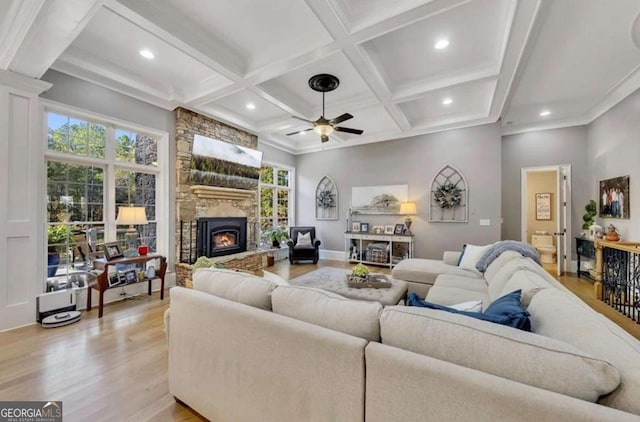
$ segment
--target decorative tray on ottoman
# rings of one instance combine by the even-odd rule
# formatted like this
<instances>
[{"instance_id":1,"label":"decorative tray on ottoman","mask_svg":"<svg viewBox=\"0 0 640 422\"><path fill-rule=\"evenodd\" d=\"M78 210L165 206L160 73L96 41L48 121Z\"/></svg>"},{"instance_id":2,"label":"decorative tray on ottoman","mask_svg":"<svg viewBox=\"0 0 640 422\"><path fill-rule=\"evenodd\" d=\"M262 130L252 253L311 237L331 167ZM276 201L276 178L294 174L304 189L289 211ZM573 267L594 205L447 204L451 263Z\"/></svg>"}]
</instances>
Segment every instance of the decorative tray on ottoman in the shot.
<instances>
[{"instance_id":1,"label":"decorative tray on ottoman","mask_svg":"<svg viewBox=\"0 0 640 422\"><path fill-rule=\"evenodd\" d=\"M382 274L371 274L366 277L359 277L349 274L345 277L347 277L347 281L348 287L353 288L389 288L393 285L386 276Z\"/></svg>"}]
</instances>

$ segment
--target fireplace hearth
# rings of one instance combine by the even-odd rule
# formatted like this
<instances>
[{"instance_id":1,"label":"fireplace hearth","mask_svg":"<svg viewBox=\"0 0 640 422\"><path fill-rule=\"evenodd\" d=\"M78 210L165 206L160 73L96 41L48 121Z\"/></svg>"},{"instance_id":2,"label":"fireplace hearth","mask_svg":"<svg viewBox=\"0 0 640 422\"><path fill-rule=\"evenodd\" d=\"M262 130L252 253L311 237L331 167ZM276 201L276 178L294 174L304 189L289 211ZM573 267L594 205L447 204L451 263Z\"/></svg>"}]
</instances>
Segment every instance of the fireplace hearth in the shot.
<instances>
[{"instance_id":1,"label":"fireplace hearth","mask_svg":"<svg viewBox=\"0 0 640 422\"><path fill-rule=\"evenodd\" d=\"M247 217L207 217L197 219L197 256L215 257L245 252L247 249Z\"/></svg>"}]
</instances>

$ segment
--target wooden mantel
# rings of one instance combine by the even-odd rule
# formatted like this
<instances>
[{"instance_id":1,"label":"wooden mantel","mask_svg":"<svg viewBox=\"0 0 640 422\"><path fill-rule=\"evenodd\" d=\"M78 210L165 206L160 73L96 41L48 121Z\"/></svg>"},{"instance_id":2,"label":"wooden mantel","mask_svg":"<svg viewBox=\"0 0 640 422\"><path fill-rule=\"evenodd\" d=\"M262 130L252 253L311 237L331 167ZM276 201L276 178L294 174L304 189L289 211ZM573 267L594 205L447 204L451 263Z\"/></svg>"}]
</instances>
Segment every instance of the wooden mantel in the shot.
<instances>
[{"instance_id":1,"label":"wooden mantel","mask_svg":"<svg viewBox=\"0 0 640 422\"><path fill-rule=\"evenodd\" d=\"M204 185L193 185L189 188L194 194L200 198L230 200L238 200L251 199L255 198L257 191L253 190L248 190L229 188L208 186Z\"/></svg>"}]
</instances>

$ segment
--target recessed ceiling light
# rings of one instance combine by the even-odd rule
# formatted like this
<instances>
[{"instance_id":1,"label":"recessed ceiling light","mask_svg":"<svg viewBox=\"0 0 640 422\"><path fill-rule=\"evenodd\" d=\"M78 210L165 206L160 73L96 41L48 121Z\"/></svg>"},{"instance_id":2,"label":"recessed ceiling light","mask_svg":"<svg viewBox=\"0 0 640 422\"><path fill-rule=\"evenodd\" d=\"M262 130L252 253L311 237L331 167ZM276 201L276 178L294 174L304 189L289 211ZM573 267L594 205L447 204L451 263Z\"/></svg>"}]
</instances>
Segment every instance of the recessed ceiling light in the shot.
<instances>
[{"instance_id":1,"label":"recessed ceiling light","mask_svg":"<svg viewBox=\"0 0 640 422\"><path fill-rule=\"evenodd\" d=\"M452 99L447 97L448 98L443 99L442 104L444 105L448 105L452 104L453 100Z\"/></svg>"},{"instance_id":2,"label":"recessed ceiling light","mask_svg":"<svg viewBox=\"0 0 640 422\"><path fill-rule=\"evenodd\" d=\"M539 113L539 116L543 117L548 116L551 114L551 111L547 110L544 110Z\"/></svg>"},{"instance_id":3,"label":"recessed ceiling light","mask_svg":"<svg viewBox=\"0 0 640 422\"><path fill-rule=\"evenodd\" d=\"M154 59L155 57L155 55L151 51L147 49L144 49L139 51L139 54L144 57L148 59Z\"/></svg>"},{"instance_id":4,"label":"recessed ceiling light","mask_svg":"<svg viewBox=\"0 0 640 422\"><path fill-rule=\"evenodd\" d=\"M249 104L246 104L246 108L250 110L254 110L256 108L255 104L251 103L247 103Z\"/></svg>"},{"instance_id":5,"label":"recessed ceiling light","mask_svg":"<svg viewBox=\"0 0 640 422\"><path fill-rule=\"evenodd\" d=\"M447 48L449 45L449 40L445 39L440 39L435 43L434 47L439 50Z\"/></svg>"}]
</instances>

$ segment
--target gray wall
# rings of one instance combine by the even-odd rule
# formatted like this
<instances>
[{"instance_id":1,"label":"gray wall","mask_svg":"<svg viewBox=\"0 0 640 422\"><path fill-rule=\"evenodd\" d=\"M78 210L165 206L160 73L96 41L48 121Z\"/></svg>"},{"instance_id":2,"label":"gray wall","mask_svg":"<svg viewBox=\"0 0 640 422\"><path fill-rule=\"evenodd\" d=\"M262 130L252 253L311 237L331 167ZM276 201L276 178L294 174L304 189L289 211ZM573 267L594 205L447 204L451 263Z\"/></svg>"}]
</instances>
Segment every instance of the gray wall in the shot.
<instances>
[{"instance_id":1,"label":"gray wall","mask_svg":"<svg viewBox=\"0 0 640 422\"><path fill-rule=\"evenodd\" d=\"M263 162L267 162L275 164L281 164L293 167L295 167L296 163L296 156L287 152L269 146L262 143L259 136L258 141L258 149L263 152Z\"/></svg>"},{"instance_id":2,"label":"gray wall","mask_svg":"<svg viewBox=\"0 0 640 422\"><path fill-rule=\"evenodd\" d=\"M630 211L631 217L638 215L638 207L640 207L640 168L639 164L640 154L640 90L635 92L601 116L589 125L588 141L589 163L591 169L588 188L589 196L598 202L598 188L600 180L626 175L630 175ZM597 223L605 227L613 223L626 241L636 242L640 241L640 219L604 219L596 217Z\"/></svg>"},{"instance_id":3,"label":"gray wall","mask_svg":"<svg viewBox=\"0 0 640 422\"><path fill-rule=\"evenodd\" d=\"M552 130L538 131L506 136L502 140L502 191L503 195L502 210L503 223L502 228L502 239L521 239L521 169L527 167L535 167L561 165L567 164L571 165L572 188L571 213L571 245L572 255L575 256L573 237L578 235L582 230L582 216L586 203L591 197L589 187L589 175L587 139L587 126L572 127Z\"/></svg>"},{"instance_id":4,"label":"gray wall","mask_svg":"<svg viewBox=\"0 0 640 422\"><path fill-rule=\"evenodd\" d=\"M485 125L404 139L306 154L297 157L297 225L315 225L324 250L344 251L344 236L352 186L409 184L409 200L417 203L418 215L413 217L412 231L415 235L417 257L428 258L441 258L443 250L460 250L464 243L485 244L500 240L501 166L501 137L499 124ZM428 208L431 182L436 173L447 164L454 166L465 175L469 184L469 223L428 223ZM339 196L339 221L316 221L315 216L315 188L320 179L326 174L337 184ZM374 224L396 224L404 221L404 216L368 216L360 215L357 220ZM491 226L479 226L479 219L491 219Z\"/></svg>"},{"instance_id":5,"label":"gray wall","mask_svg":"<svg viewBox=\"0 0 640 422\"><path fill-rule=\"evenodd\" d=\"M43 75L42 79L53 84L53 87L41 95L41 97L90 111L164 131L169 132L169 186L172 187L167 194L169 195L169 233L175 233L175 193L176 179L175 162L176 152L174 134L175 136L175 116L174 112L144 102L108 89L53 70L49 70ZM169 236L168 255L168 261L172 267L175 262L175 236Z\"/></svg>"}]
</instances>

